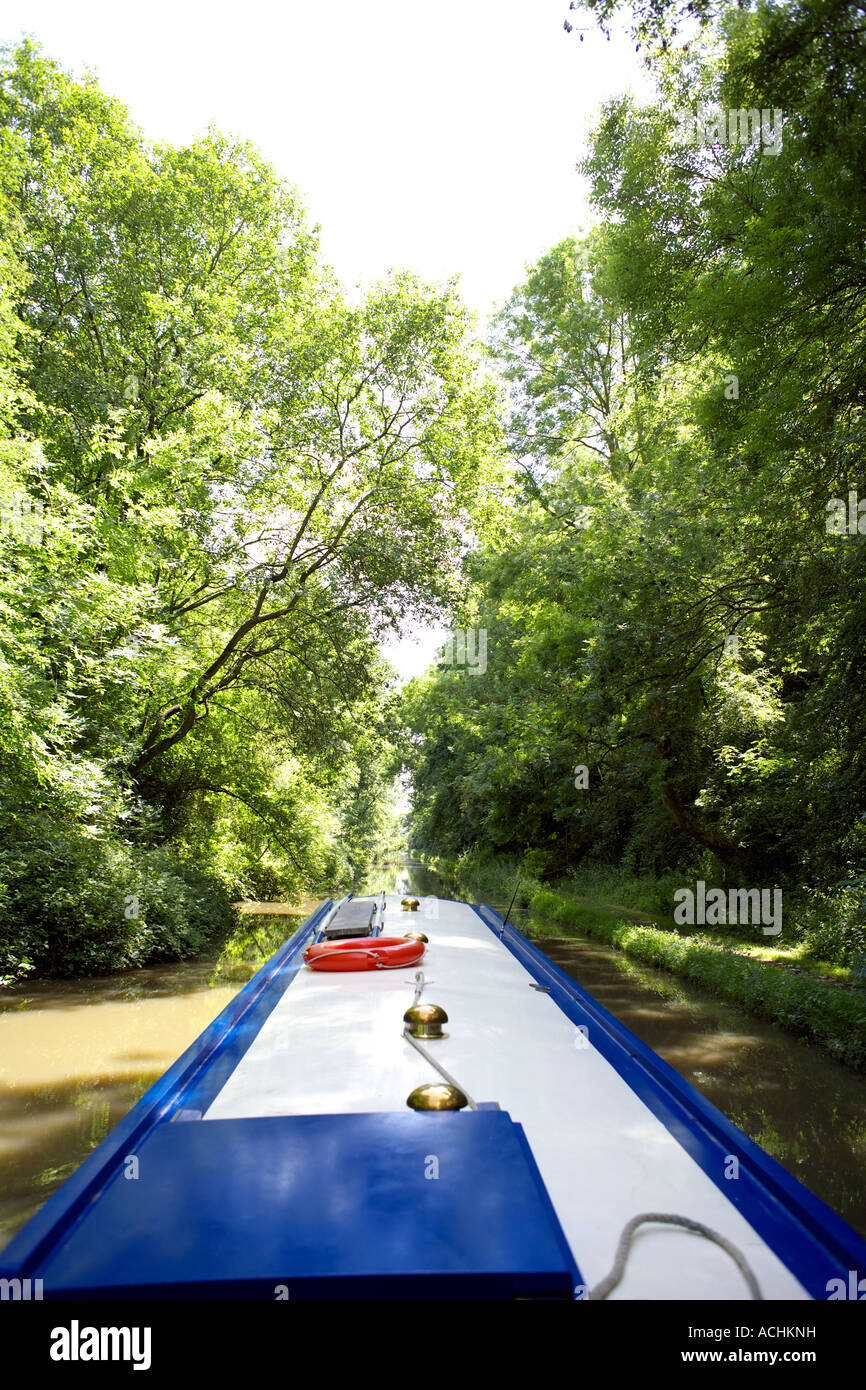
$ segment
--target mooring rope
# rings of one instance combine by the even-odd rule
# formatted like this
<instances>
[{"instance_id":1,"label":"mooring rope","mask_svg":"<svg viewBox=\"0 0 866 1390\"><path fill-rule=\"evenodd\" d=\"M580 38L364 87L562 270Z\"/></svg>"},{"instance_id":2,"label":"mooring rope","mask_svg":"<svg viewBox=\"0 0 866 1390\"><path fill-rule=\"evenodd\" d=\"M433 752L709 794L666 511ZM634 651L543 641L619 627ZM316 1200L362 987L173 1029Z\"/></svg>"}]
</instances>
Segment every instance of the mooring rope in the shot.
<instances>
[{"instance_id":1,"label":"mooring rope","mask_svg":"<svg viewBox=\"0 0 866 1390\"><path fill-rule=\"evenodd\" d=\"M613 1266L607 1276L588 1292L588 1300L597 1301L605 1299L619 1283L623 1275L627 1258L634 1234L638 1226L647 1221L681 1226L714 1242L727 1252L734 1261L745 1279L753 1300L762 1300L763 1296L755 1276L741 1251L725 1237L700 1222L679 1215L662 1213L641 1213L630 1220L623 1229L617 1248Z\"/></svg>"},{"instance_id":2,"label":"mooring rope","mask_svg":"<svg viewBox=\"0 0 866 1390\"><path fill-rule=\"evenodd\" d=\"M477 1111L477 1105L464 1086L448 1073L432 1055L409 1033L408 1029L404 1028L403 1035L430 1064L436 1069L446 1082L461 1091L466 1097L469 1108Z\"/></svg>"}]
</instances>

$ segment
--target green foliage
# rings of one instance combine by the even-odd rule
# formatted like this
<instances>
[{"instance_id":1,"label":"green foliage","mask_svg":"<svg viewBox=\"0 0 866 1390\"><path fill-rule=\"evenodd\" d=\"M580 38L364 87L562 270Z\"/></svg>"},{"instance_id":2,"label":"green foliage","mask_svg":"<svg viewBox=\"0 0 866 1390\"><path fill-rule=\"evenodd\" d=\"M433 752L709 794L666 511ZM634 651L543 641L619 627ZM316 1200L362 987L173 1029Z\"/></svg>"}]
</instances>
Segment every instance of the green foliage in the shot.
<instances>
[{"instance_id":1,"label":"green foliage","mask_svg":"<svg viewBox=\"0 0 866 1390\"><path fill-rule=\"evenodd\" d=\"M862 969L866 962L866 896L862 882L840 886L830 893L810 893L798 901L792 915L795 938L801 940L815 957L835 965Z\"/></svg>"},{"instance_id":2,"label":"green foliage","mask_svg":"<svg viewBox=\"0 0 866 1390\"><path fill-rule=\"evenodd\" d=\"M608 904L623 906L650 915L656 923L672 920L675 891L682 887L681 875L671 874L659 877L647 875L636 877L618 867L585 861L573 869L563 890Z\"/></svg>"},{"instance_id":3,"label":"green foliage","mask_svg":"<svg viewBox=\"0 0 866 1390\"><path fill-rule=\"evenodd\" d=\"M216 875L195 870L161 848L133 849L120 843L90 838L71 828L64 835L55 824L45 824L43 836L19 843L14 861L7 851L0 869L0 974L10 979L30 968L44 974L71 975L107 972L161 959L181 958L197 954L214 934L227 931L234 920L226 888Z\"/></svg>"},{"instance_id":4,"label":"green foliage","mask_svg":"<svg viewBox=\"0 0 866 1390\"><path fill-rule=\"evenodd\" d=\"M401 709L402 746L415 786L411 839L421 852L455 859L478 848L510 856L536 855L534 869L545 881L610 872L612 880L657 881L659 895L618 899L668 920L664 894L699 877L728 886L784 886L786 933L841 966L862 954L866 837L866 705L861 677L866 549L862 533L835 534L827 524L830 499L866 498L863 464L866 321L861 310L866 216L861 150L866 139L866 37L855 6L806 0L790 5L699 7L654 2L634 8L635 33L653 46L659 98L644 107L625 97L603 109L584 163L601 225L583 240L567 239L542 257L499 314L490 346L509 384L507 428L517 479L504 524L466 563L467 593L454 621L487 630L487 670L482 674L444 664L407 689ZM687 144L677 137L681 113L704 105L783 112L774 145L713 135ZM673 44L673 30L685 11L710 25ZM585 6L606 22L619 6L592 0Z\"/></svg>"},{"instance_id":5,"label":"green foliage","mask_svg":"<svg viewBox=\"0 0 866 1390\"><path fill-rule=\"evenodd\" d=\"M484 530L501 465L494 389L454 286L431 287L402 272L371 288L362 304L350 304L325 266L298 198L251 145L212 132L185 148L150 145L92 79L76 81L27 42L3 55L0 89L0 415L0 844L3 971L105 969L196 949L224 923L227 895L281 898L348 885L394 835L392 758L384 717L392 676L379 657L379 642L407 619L436 616L456 592L462 536ZM136 893L146 906L142 918L124 916L124 900Z\"/></svg>"}]
</instances>

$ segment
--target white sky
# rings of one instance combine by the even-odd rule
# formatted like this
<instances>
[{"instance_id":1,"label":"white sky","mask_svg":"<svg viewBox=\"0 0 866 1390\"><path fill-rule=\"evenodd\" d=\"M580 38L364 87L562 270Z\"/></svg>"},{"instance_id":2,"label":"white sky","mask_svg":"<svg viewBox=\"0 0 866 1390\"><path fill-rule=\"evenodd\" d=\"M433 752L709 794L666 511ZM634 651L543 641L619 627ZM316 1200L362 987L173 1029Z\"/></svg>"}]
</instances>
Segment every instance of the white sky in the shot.
<instances>
[{"instance_id":1,"label":"white sky","mask_svg":"<svg viewBox=\"0 0 866 1390\"><path fill-rule=\"evenodd\" d=\"M48 55L74 71L94 70L102 86L125 104L148 138L183 143L211 125L249 137L301 192L313 220L321 225L323 254L347 285L365 284L399 265L433 281L459 274L463 295L483 321L523 278L524 268L557 241L593 221L575 167L600 102L628 88L650 95L648 77L624 32L606 42L584 15L568 14L568 0L245 0L148 0L138 5L116 0L2 0L0 41L10 44L26 33L37 37ZM386 650L404 676L423 669L445 637L440 631L418 648L413 641ZM566 16L576 28L569 36L562 29Z\"/></svg>"}]
</instances>

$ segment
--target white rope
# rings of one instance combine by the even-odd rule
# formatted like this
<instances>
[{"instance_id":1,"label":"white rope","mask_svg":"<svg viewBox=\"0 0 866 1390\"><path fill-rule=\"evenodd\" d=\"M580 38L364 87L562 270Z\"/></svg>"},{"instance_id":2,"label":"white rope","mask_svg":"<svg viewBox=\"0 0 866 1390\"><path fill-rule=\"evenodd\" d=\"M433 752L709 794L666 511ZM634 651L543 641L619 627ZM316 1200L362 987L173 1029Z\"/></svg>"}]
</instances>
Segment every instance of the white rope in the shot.
<instances>
[{"instance_id":1,"label":"white rope","mask_svg":"<svg viewBox=\"0 0 866 1390\"><path fill-rule=\"evenodd\" d=\"M641 1213L630 1220L623 1229L617 1248L613 1266L607 1276L588 1292L588 1300L597 1301L605 1299L619 1283L623 1275L627 1258L634 1234L638 1226L646 1222L654 1222L680 1226L715 1242L731 1256L745 1279L753 1300L762 1300L762 1294L756 1278L741 1251L722 1235L701 1223L692 1219L673 1214L657 1213Z\"/></svg>"},{"instance_id":2,"label":"white rope","mask_svg":"<svg viewBox=\"0 0 866 1390\"><path fill-rule=\"evenodd\" d=\"M404 1028L403 1035L406 1039L439 1073L447 1083L455 1087L465 1095L470 1109L477 1110L477 1105L464 1086L448 1073L430 1053Z\"/></svg>"}]
</instances>

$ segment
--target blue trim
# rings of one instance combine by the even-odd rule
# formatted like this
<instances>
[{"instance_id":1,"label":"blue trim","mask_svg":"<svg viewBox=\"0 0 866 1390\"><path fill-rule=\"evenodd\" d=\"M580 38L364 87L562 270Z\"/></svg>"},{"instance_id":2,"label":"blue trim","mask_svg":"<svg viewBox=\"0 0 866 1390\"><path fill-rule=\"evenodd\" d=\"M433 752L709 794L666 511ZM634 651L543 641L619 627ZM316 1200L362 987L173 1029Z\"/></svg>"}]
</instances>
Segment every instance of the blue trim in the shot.
<instances>
[{"instance_id":1,"label":"blue trim","mask_svg":"<svg viewBox=\"0 0 866 1390\"><path fill-rule=\"evenodd\" d=\"M277 963L255 992L248 1006L223 1036L185 1085L178 1090L164 1118L174 1119L182 1109L205 1114L255 1040L265 1022L304 964L303 949L313 930L307 921L272 959ZM260 970L249 983L246 989L262 975Z\"/></svg>"},{"instance_id":2,"label":"blue trim","mask_svg":"<svg viewBox=\"0 0 866 1390\"><path fill-rule=\"evenodd\" d=\"M373 933L374 936L378 936L382 933L384 925L384 917L386 902L386 896L384 890L381 891L379 902L376 909L379 916L379 922Z\"/></svg>"},{"instance_id":3,"label":"blue trim","mask_svg":"<svg viewBox=\"0 0 866 1390\"><path fill-rule=\"evenodd\" d=\"M592 1044L607 1060L815 1299L826 1300L828 1280L847 1276L849 1269L866 1273L866 1241L842 1219L766 1153L640 1039L486 903L472 909L537 981L548 986L551 997L572 1021L590 1027ZM732 1155L740 1161L738 1180L724 1178L725 1159Z\"/></svg>"},{"instance_id":4,"label":"blue trim","mask_svg":"<svg viewBox=\"0 0 866 1390\"><path fill-rule=\"evenodd\" d=\"M69 1230L88 1204L110 1180L112 1172L125 1157L136 1150L156 1125L181 1109L195 1109L186 1103L187 1094L196 1094L215 1057L231 1055L235 1032L244 1038L244 1046L235 1059L235 1065L254 1037L246 1026L248 1013L253 1010L258 1021L255 1033L294 976L300 963L292 965L306 939L334 903L330 898L318 908L236 994L218 1016L165 1073L152 1086L0 1253L0 1275L25 1275ZM272 985L283 983L277 977L289 965L282 988L271 989ZM272 993L269 1008L262 1007ZM202 1083L199 1090L205 1095L207 1088Z\"/></svg>"}]
</instances>

